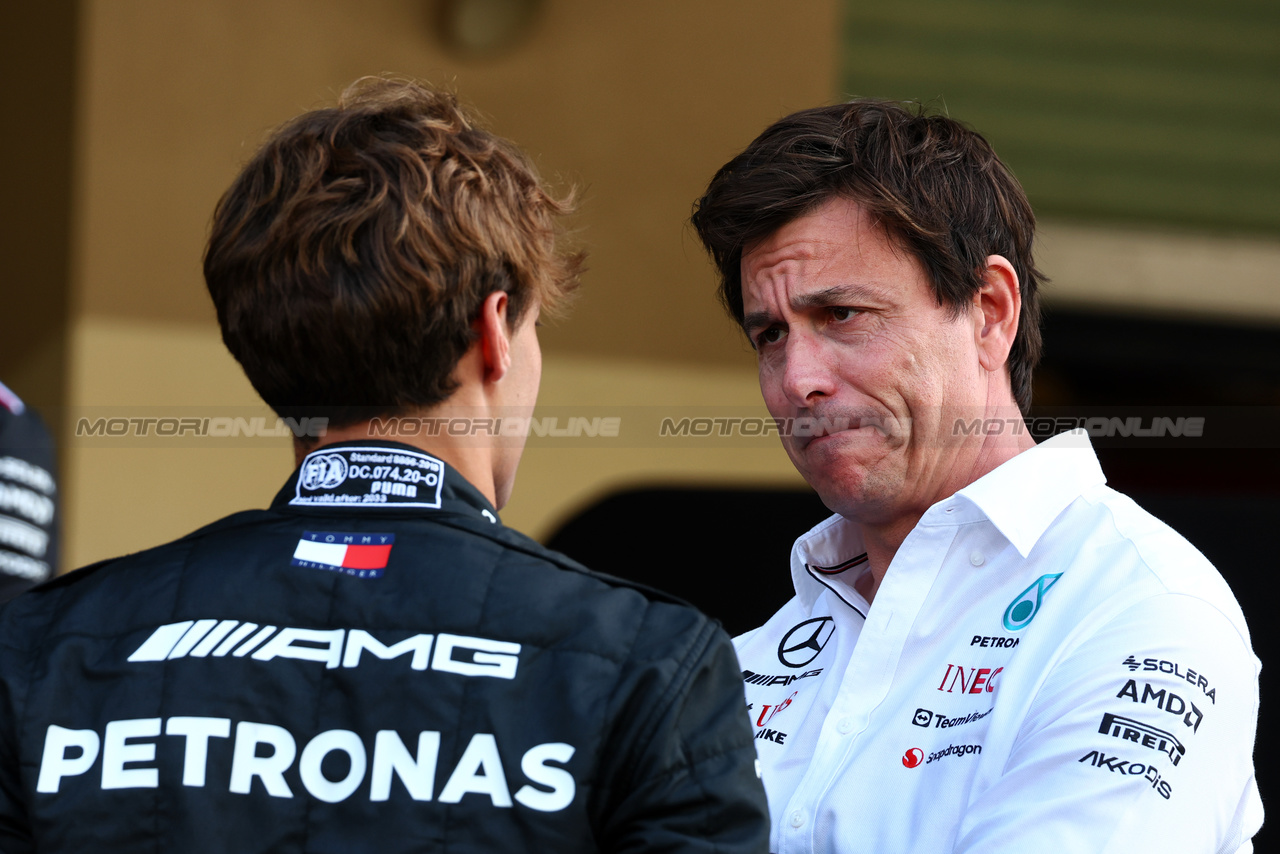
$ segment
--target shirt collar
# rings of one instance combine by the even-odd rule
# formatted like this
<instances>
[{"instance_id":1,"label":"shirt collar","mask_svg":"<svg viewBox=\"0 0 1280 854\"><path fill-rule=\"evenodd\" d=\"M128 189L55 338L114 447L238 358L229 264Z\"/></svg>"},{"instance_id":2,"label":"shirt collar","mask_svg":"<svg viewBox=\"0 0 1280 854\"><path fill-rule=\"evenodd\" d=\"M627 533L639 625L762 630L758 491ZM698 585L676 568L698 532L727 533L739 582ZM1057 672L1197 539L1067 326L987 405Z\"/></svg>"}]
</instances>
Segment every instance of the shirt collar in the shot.
<instances>
[{"instance_id":1,"label":"shirt collar","mask_svg":"<svg viewBox=\"0 0 1280 854\"><path fill-rule=\"evenodd\" d=\"M967 501L1000 531L1024 558L1061 512L1088 489L1107 482L1085 430L1076 430L1053 437L1019 454L950 497L935 504L921 522L955 524L970 520L969 514L941 515L947 504L955 508L957 500ZM836 590L836 584L820 568L855 568L854 558L866 551L857 525L835 514L799 538L792 551L792 578L797 594L805 606L810 608L823 588ZM845 589L836 591L843 598L850 595L848 589L857 572L840 571L831 575L839 575Z\"/></svg>"},{"instance_id":2,"label":"shirt collar","mask_svg":"<svg viewBox=\"0 0 1280 854\"><path fill-rule=\"evenodd\" d=\"M974 504L1025 558L1049 526L1074 500L1090 488L1104 484L1106 480L1085 430L1075 430L1053 437L1017 455L980 479L958 491L957 495Z\"/></svg>"},{"instance_id":3,"label":"shirt collar","mask_svg":"<svg viewBox=\"0 0 1280 854\"><path fill-rule=\"evenodd\" d=\"M272 508L300 512L342 512L367 514L451 512L471 517L480 517L495 525L499 523L496 509L484 495L446 462L412 445L382 440L363 440L334 443L309 453L272 501Z\"/></svg>"}]
</instances>

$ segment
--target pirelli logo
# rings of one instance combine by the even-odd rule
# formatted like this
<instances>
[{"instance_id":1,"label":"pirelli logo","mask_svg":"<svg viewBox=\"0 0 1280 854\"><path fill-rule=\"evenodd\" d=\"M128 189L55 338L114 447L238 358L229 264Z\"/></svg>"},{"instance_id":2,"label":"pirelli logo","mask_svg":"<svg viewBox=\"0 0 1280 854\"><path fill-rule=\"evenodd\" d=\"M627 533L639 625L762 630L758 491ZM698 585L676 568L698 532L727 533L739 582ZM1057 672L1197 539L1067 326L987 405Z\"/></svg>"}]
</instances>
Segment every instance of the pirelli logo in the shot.
<instances>
[{"instance_id":1,"label":"pirelli logo","mask_svg":"<svg viewBox=\"0 0 1280 854\"><path fill-rule=\"evenodd\" d=\"M1099 733L1135 743L1168 755L1172 765L1177 766L1187 751L1183 744L1171 733L1134 719L1104 712L1099 729Z\"/></svg>"},{"instance_id":2,"label":"pirelli logo","mask_svg":"<svg viewBox=\"0 0 1280 854\"><path fill-rule=\"evenodd\" d=\"M203 619L178 622L159 626L127 659L131 663L156 662L187 658L246 658L262 662L282 658L325 663L326 668L354 668L359 666L366 652L383 661L408 656L411 670L431 670L469 676L513 679L516 675L521 647L519 643L445 633L417 634L387 645L362 629L313 629L272 626L234 620Z\"/></svg>"}]
</instances>

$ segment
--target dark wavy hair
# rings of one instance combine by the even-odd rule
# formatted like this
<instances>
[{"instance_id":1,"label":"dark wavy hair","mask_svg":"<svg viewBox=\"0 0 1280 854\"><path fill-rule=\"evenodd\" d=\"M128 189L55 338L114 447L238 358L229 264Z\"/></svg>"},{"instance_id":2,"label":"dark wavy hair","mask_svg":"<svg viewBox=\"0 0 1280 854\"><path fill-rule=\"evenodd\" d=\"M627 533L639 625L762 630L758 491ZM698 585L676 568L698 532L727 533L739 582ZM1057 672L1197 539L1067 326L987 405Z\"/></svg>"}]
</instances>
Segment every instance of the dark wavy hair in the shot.
<instances>
[{"instance_id":1,"label":"dark wavy hair","mask_svg":"<svg viewBox=\"0 0 1280 854\"><path fill-rule=\"evenodd\" d=\"M366 77L345 90L335 108L307 112L279 128L252 158L216 206L203 270L226 344L261 397L281 416L326 416L334 427L444 401L456 388L452 372L474 339L473 323L486 296L498 290L509 294L507 321L514 326L534 303L553 315L576 285L582 257L557 250L557 218L569 212L572 202L554 198L543 186L527 158L511 143L477 127L452 95L410 82Z\"/></svg>"},{"instance_id":2,"label":"dark wavy hair","mask_svg":"<svg viewBox=\"0 0 1280 854\"><path fill-rule=\"evenodd\" d=\"M1020 284L1023 309L1008 361L1013 394L1024 414L1031 405L1031 374L1041 355L1039 286L1046 281L1032 260L1035 219L1024 191L981 134L946 116L928 115L918 106L873 99L859 99L843 104L800 111L776 122L716 173L703 196L695 202L692 223L720 273L720 300L737 323L744 321L740 263L743 252L787 223L840 196L857 202L903 247L921 263L932 284L939 304L961 311L982 286L986 257L1000 254L1012 263Z\"/></svg>"}]
</instances>

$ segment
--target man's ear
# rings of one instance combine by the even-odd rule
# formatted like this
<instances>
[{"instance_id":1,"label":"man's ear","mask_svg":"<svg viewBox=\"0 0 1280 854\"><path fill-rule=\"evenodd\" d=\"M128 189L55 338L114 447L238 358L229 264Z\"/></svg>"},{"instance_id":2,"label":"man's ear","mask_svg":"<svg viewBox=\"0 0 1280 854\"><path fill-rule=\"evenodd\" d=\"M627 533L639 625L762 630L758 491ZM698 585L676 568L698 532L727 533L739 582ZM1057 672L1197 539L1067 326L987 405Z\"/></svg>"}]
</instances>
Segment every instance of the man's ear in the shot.
<instances>
[{"instance_id":1,"label":"man's ear","mask_svg":"<svg viewBox=\"0 0 1280 854\"><path fill-rule=\"evenodd\" d=\"M1005 366L1017 331L1021 308L1021 297L1018 276L1011 263L1001 255L992 255L987 258L981 289L973 296L977 322L975 330L980 363L986 371L995 371Z\"/></svg>"},{"instance_id":2,"label":"man's ear","mask_svg":"<svg viewBox=\"0 0 1280 854\"><path fill-rule=\"evenodd\" d=\"M475 324L478 335L485 382L497 382L504 377L511 365L510 344L510 332L507 321L508 295L502 291L495 291L487 296L482 305L480 314Z\"/></svg>"}]
</instances>

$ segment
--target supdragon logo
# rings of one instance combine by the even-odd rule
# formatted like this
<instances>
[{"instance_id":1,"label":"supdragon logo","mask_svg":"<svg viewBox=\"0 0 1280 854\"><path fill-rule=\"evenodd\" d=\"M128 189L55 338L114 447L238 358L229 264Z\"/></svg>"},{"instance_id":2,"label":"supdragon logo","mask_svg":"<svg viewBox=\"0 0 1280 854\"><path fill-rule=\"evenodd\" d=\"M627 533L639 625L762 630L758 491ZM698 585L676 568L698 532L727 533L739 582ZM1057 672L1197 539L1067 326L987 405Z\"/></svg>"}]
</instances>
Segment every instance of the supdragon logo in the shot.
<instances>
[{"instance_id":1,"label":"supdragon logo","mask_svg":"<svg viewBox=\"0 0 1280 854\"><path fill-rule=\"evenodd\" d=\"M947 757L962 757L968 755L974 755L982 753L982 746L978 744L971 744L959 745L953 744L944 749L931 753L926 761L926 765Z\"/></svg>"},{"instance_id":2,"label":"supdragon logo","mask_svg":"<svg viewBox=\"0 0 1280 854\"><path fill-rule=\"evenodd\" d=\"M131 663L155 662L187 658L245 658L265 662L280 658L319 662L330 668L359 668L364 652L385 661L408 655L411 670L421 671L428 669L465 676L513 679L516 675L521 647L518 643L444 633L415 635L387 645L360 629L328 629L280 628L233 620L202 619L159 626L127 659Z\"/></svg>"}]
</instances>

